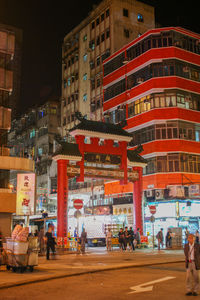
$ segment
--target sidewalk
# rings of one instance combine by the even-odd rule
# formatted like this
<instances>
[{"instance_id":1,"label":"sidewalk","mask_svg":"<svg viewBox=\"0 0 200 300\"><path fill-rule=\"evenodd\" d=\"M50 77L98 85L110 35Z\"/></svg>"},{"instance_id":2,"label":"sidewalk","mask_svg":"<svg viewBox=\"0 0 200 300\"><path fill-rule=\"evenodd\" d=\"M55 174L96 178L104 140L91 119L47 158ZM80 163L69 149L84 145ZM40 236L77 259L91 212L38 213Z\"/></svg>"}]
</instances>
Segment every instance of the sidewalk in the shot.
<instances>
[{"instance_id":1,"label":"sidewalk","mask_svg":"<svg viewBox=\"0 0 200 300\"><path fill-rule=\"evenodd\" d=\"M95 248L97 249L88 249L85 255L69 254L71 255L60 255L54 260L47 261L45 257L39 257L39 265L35 267L33 273L27 271L22 274L6 270L6 266L0 266L0 289L42 281L72 276L77 276L83 274L106 271L107 270L115 270L125 268L141 267L145 266L179 262L184 262L183 250L157 250L147 249L137 250L134 252L127 252L123 253L118 251L107 252L102 249Z\"/></svg>"}]
</instances>

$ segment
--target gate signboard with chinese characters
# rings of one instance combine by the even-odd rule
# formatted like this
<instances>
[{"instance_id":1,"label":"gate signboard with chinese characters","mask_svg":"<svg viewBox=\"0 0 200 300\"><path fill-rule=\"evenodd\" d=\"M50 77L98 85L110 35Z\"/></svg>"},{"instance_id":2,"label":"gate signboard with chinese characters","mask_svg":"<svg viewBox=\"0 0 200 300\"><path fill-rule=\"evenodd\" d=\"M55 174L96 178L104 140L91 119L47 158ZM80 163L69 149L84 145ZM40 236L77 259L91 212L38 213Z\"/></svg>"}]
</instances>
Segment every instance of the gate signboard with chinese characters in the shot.
<instances>
[{"instance_id":1,"label":"gate signboard with chinese characters","mask_svg":"<svg viewBox=\"0 0 200 300\"><path fill-rule=\"evenodd\" d=\"M17 177L17 194L16 211L16 215L25 215L29 216L34 214L35 206L35 174L33 173L29 173L25 174L18 174Z\"/></svg>"}]
</instances>

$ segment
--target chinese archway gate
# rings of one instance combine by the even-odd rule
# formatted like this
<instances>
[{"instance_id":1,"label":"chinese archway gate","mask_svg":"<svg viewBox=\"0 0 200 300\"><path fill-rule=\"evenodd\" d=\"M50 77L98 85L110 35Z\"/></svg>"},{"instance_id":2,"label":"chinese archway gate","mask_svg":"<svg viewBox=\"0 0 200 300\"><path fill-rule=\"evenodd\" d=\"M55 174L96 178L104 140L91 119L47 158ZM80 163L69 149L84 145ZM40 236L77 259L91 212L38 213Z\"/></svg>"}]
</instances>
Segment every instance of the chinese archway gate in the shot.
<instances>
[{"instance_id":1,"label":"chinese archway gate","mask_svg":"<svg viewBox=\"0 0 200 300\"><path fill-rule=\"evenodd\" d=\"M134 228L140 228L143 232L142 211L142 168L146 166L146 162L139 154L140 151L134 150L127 150L128 143L132 140L132 136L118 125L107 123L88 120L81 118L80 123L70 130L70 134L75 137L76 143L68 143L63 141L59 141L60 146L53 155L53 159L57 162L57 236L60 241L67 236L68 218L67 213L68 191L68 179L76 176L76 182L84 182L85 177L95 178L112 179L120 180L120 184L126 184L130 181L133 182ZM96 167L92 167L95 163Z\"/></svg>"}]
</instances>

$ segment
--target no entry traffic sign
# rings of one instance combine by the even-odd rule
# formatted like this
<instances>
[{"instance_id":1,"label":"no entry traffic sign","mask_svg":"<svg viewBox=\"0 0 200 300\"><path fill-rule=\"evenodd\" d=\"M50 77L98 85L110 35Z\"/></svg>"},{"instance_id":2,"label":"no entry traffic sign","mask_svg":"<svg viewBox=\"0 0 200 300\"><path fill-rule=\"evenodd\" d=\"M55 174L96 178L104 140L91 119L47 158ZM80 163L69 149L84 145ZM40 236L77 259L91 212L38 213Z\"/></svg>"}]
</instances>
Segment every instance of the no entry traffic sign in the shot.
<instances>
[{"instance_id":1,"label":"no entry traffic sign","mask_svg":"<svg viewBox=\"0 0 200 300\"><path fill-rule=\"evenodd\" d=\"M156 213L156 205L149 205L149 208L150 212L152 215Z\"/></svg>"},{"instance_id":2,"label":"no entry traffic sign","mask_svg":"<svg viewBox=\"0 0 200 300\"><path fill-rule=\"evenodd\" d=\"M83 206L83 200L81 199L74 199L73 205L75 209L81 209Z\"/></svg>"}]
</instances>

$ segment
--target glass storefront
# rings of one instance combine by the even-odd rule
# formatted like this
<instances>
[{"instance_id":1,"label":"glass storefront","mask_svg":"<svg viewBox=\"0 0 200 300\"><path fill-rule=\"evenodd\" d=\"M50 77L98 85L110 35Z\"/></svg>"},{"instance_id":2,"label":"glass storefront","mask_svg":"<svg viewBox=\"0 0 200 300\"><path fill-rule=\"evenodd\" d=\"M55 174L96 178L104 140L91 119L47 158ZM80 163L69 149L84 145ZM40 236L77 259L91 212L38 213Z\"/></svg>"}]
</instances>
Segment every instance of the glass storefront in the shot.
<instances>
[{"instance_id":1,"label":"glass storefront","mask_svg":"<svg viewBox=\"0 0 200 300\"><path fill-rule=\"evenodd\" d=\"M200 212L200 201L196 200L189 200L191 199L184 200L174 199L174 200L158 202L150 202L145 206L144 211L144 234L151 236L153 235L153 225L150 219L151 215L149 208L149 205L156 205L156 212L154 216L155 217L154 228L154 235L156 236L157 232L162 228L163 228L164 239L168 228L177 227L182 227L182 237L183 243L185 238L185 232L186 226L190 232L194 234L199 229L200 221L199 210Z\"/></svg>"}]
</instances>

